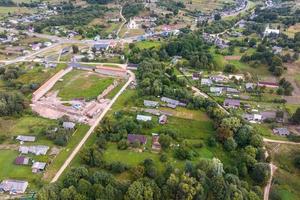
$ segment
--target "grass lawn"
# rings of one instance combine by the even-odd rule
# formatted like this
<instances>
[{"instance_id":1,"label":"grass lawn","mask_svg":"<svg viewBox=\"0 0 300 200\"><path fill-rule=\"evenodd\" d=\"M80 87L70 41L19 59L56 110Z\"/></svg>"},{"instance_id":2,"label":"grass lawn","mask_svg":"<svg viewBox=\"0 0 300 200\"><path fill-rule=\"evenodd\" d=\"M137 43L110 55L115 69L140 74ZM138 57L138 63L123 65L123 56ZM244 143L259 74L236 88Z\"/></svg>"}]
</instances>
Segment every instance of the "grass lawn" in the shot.
<instances>
[{"instance_id":1,"label":"grass lawn","mask_svg":"<svg viewBox=\"0 0 300 200\"><path fill-rule=\"evenodd\" d=\"M27 68L26 73L23 74L15 80L17 83L26 84L38 84L40 85L46 81L50 78L56 73L60 70L64 68L67 65L63 64L59 64L56 68L52 69L46 69L42 66L38 67L33 67L33 69L28 69Z\"/></svg>"},{"instance_id":2,"label":"grass lawn","mask_svg":"<svg viewBox=\"0 0 300 200\"><path fill-rule=\"evenodd\" d=\"M7 138L11 138L12 136L16 136L21 134L28 135L33 135L38 136L37 140L39 140L36 142L41 143L52 144L52 142L43 138L39 138L38 134L41 129L46 127L50 125L55 125L57 121L35 116L28 115L18 118L12 118L14 117L6 118L0 118L0 135L6 136Z\"/></svg>"},{"instance_id":3,"label":"grass lawn","mask_svg":"<svg viewBox=\"0 0 300 200\"><path fill-rule=\"evenodd\" d=\"M271 128L267 127L269 126L265 124L252 124L252 126L256 128L261 134L262 136L270 139L279 140L284 140L288 141L288 138L283 136L274 135L272 132Z\"/></svg>"},{"instance_id":4,"label":"grass lawn","mask_svg":"<svg viewBox=\"0 0 300 200\"><path fill-rule=\"evenodd\" d=\"M97 74L89 72L77 70L74 70L69 73L63 77L63 81L59 82L56 83L53 89L54 90L59 90L58 96L62 98L62 100L69 100L77 98L82 98L90 100L90 99L94 99L106 89L107 87L113 83L113 78L105 77L101 77Z\"/></svg>"},{"instance_id":5,"label":"grass lawn","mask_svg":"<svg viewBox=\"0 0 300 200\"><path fill-rule=\"evenodd\" d=\"M271 192L277 192L282 200L295 200L299 199L300 195L299 186L300 188L300 170L296 168L293 163L293 159L296 154L299 154L300 150L300 146L281 144L279 147L275 144L268 144L267 147L271 152L273 161L278 168L275 174L274 178L274 182L271 189Z\"/></svg>"},{"instance_id":6,"label":"grass lawn","mask_svg":"<svg viewBox=\"0 0 300 200\"><path fill-rule=\"evenodd\" d=\"M136 47L140 48L141 49L147 49L152 48L154 48L152 47L157 48L161 46L161 42L157 41L143 41L135 43Z\"/></svg>"}]
</instances>

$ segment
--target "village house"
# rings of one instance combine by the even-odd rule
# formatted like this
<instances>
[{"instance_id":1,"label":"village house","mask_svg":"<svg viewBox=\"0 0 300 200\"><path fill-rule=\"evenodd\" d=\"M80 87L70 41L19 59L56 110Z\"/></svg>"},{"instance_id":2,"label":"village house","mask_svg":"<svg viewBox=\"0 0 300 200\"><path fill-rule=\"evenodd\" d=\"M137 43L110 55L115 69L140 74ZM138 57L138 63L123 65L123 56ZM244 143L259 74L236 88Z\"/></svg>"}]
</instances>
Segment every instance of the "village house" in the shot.
<instances>
[{"instance_id":1,"label":"village house","mask_svg":"<svg viewBox=\"0 0 300 200\"><path fill-rule=\"evenodd\" d=\"M12 180L6 179L8 180L3 180L0 184L0 191L5 192L9 192L11 194L23 194L26 190L28 186L28 182L26 181L16 180Z\"/></svg>"},{"instance_id":2,"label":"village house","mask_svg":"<svg viewBox=\"0 0 300 200\"><path fill-rule=\"evenodd\" d=\"M270 26L267 26L264 32L264 37L267 36L271 35L272 34L277 35L281 32L277 29L272 29L268 27Z\"/></svg>"},{"instance_id":3,"label":"village house","mask_svg":"<svg viewBox=\"0 0 300 200\"><path fill-rule=\"evenodd\" d=\"M31 168L33 173L40 173L40 172L44 171L45 167L46 167L46 163L44 162L37 162L33 163L33 164Z\"/></svg>"},{"instance_id":4,"label":"village house","mask_svg":"<svg viewBox=\"0 0 300 200\"><path fill-rule=\"evenodd\" d=\"M158 107L159 106L159 102L147 100L144 100L144 106L149 107Z\"/></svg>"},{"instance_id":5,"label":"village house","mask_svg":"<svg viewBox=\"0 0 300 200\"><path fill-rule=\"evenodd\" d=\"M35 146L20 146L19 148L19 152L22 154L26 154L31 153L37 155L46 155L46 154L49 149L49 147L47 146L42 145L39 145Z\"/></svg>"},{"instance_id":6,"label":"village house","mask_svg":"<svg viewBox=\"0 0 300 200\"><path fill-rule=\"evenodd\" d=\"M216 96L220 96L222 94L223 90L223 88L221 87L210 87L210 92L214 94Z\"/></svg>"},{"instance_id":7,"label":"village house","mask_svg":"<svg viewBox=\"0 0 300 200\"><path fill-rule=\"evenodd\" d=\"M69 130L73 130L74 129L76 124L72 122L63 122L63 125L62 125L64 129Z\"/></svg>"},{"instance_id":8,"label":"village house","mask_svg":"<svg viewBox=\"0 0 300 200\"><path fill-rule=\"evenodd\" d=\"M145 145L147 142L147 137L145 135L133 134L128 134L127 139L130 144L131 144L135 142L139 142L141 146L142 145Z\"/></svg>"},{"instance_id":9,"label":"village house","mask_svg":"<svg viewBox=\"0 0 300 200\"><path fill-rule=\"evenodd\" d=\"M18 135L16 138L16 140L18 140L22 142L33 142L37 139L36 138L35 136L28 136L22 135Z\"/></svg>"},{"instance_id":10,"label":"village house","mask_svg":"<svg viewBox=\"0 0 300 200\"><path fill-rule=\"evenodd\" d=\"M244 113L243 118L251 123L258 123L262 121L262 115L258 114L245 114Z\"/></svg>"},{"instance_id":11,"label":"village house","mask_svg":"<svg viewBox=\"0 0 300 200\"><path fill-rule=\"evenodd\" d=\"M240 93L240 91L234 88L229 87L225 87L227 88L225 89L227 93L236 94Z\"/></svg>"},{"instance_id":12,"label":"village house","mask_svg":"<svg viewBox=\"0 0 300 200\"><path fill-rule=\"evenodd\" d=\"M159 135L155 133L152 133L152 150L156 151L160 151L161 150L161 146L159 142Z\"/></svg>"},{"instance_id":13,"label":"village house","mask_svg":"<svg viewBox=\"0 0 300 200\"><path fill-rule=\"evenodd\" d=\"M268 82L260 81L259 83L258 81L258 86L261 87L273 88L277 88L280 86L276 83L272 82Z\"/></svg>"},{"instance_id":14,"label":"village house","mask_svg":"<svg viewBox=\"0 0 300 200\"><path fill-rule=\"evenodd\" d=\"M151 121L152 119L152 117L151 116L141 115L137 115L136 120L141 121L148 122L146 121Z\"/></svg>"},{"instance_id":15,"label":"village house","mask_svg":"<svg viewBox=\"0 0 300 200\"><path fill-rule=\"evenodd\" d=\"M15 164L18 165L28 165L30 160L30 158L28 157L22 156L18 156L15 160Z\"/></svg>"},{"instance_id":16,"label":"village house","mask_svg":"<svg viewBox=\"0 0 300 200\"><path fill-rule=\"evenodd\" d=\"M159 118L159 124L166 124L167 122L167 116L163 114L163 116L162 114Z\"/></svg>"},{"instance_id":17,"label":"village house","mask_svg":"<svg viewBox=\"0 0 300 200\"><path fill-rule=\"evenodd\" d=\"M200 78L200 73L193 73L192 76L192 80L199 80Z\"/></svg>"},{"instance_id":18,"label":"village house","mask_svg":"<svg viewBox=\"0 0 300 200\"><path fill-rule=\"evenodd\" d=\"M240 100L232 99L225 99L224 103L223 104L224 107L227 108L239 108L240 106Z\"/></svg>"},{"instance_id":19,"label":"village house","mask_svg":"<svg viewBox=\"0 0 300 200\"><path fill-rule=\"evenodd\" d=\"M139 26L135 20L134 19L130 19L130 20L127 25L127 28L130 29L138 29L139 27Z\"/></svg>"},{"instance_id":20,"label":"village house","mask_svg":"<svg viewBox=\"0 0 300 200\"><path fill-rule=\"evenodd\" d=\"M186 104L181 102L177 100L172 99L167 97L162 97L161 100L162 101L166 103L167 103L168 108L170 105L170 107L174 107L174 105L176 109L176 106L180 106L185 107L186 105Z\"/></svg>"},{"instance_id":21,"label":"village house","mask_svg":"<svg viewBox=\"0 0 300 200\"><path fill-rule=\"evenodd\" d=\"M255 88L256 85L253 83L246 83L245 86L246 91L248 92L252 92Z\"/></svg>"},{"instance_id":22,"label":"village house","mask_svg":"<svg viewBox=\"0 0 300 200\"><path fill-rule=\"evenodd\" d=\"M108 44L110 43L99 43L97 44L96 44L91 48L95 49L96 52L105 51L107 51L108 50L110 45Z\"/></svg>"},{"instance_id":23,"label":"village house","mask_svg":"<svg viewBox=\"0 0 300 200\"><path fill-rule=\"evenodd\" d=\"M282 136L287 136L291 133L290 132L287 128L274 128L273 131L274 134Z\"/></svg>"},{"instance_id":24,"label":"village house","mask_svg":"<svg viewBox=\"0 0 300 200\"><path fill-rule=\"evenodd\" d=\"M201 85L204 86L211 86L212 84L212 80L207 78L202 78L201 81Z\"/></svg>"},{"instance_id":25,"label":"village house","mask_svg":"<svg viewBox=\"0 0 300 200\"><path fill-rule=\"evenodd\" d=\"M227 77L231 80L231 79L242 80L243 81L245 79L243 74L231 74Z\"/></svg>"},{"instance_id":26,"label":"village house","mask_svg":"<svg viewBox=\"0 0 300 200\"><path fill-rule=\"evenodd\" d=\"M210 79L215 82L218 83L224 83L228 82L228 77L224 75L220 74L221 75L214 75L210 76Z\"/></svg>"}]
</instances>

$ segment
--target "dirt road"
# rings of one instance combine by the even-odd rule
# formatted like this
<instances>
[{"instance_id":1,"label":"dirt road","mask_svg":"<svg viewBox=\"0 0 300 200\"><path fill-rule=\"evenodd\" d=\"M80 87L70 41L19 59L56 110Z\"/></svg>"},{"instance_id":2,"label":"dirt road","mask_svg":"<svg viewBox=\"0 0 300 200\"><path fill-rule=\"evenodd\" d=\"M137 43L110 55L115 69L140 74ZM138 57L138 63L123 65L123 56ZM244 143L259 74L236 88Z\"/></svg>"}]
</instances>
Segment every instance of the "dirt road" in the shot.
<instances>
[{"instance_id":1,"label":"dirt road","mask_svg":"<svg viewBox=\"0 0 300 200\"><path fill-rule=\"evenodd\" d=\"M272 183L273 176L277 168L274 164L270 163L270 177L268 181L268 183L265 188L264 191L264 200L268 200L269 199L269 195Z\"/></svg>"},{"instance_id":2,"label":"dirt road","mask_svg":"<svg viewBox=\"0 0 300 200\"><path fill-rule=\"evenodd\" d=\"M65 161L64 163L51 181L51 183L56 182L62 174L64 171L69 165L74 158L80 150L84 144L90 136L101 121L112 106L116 101L119 96L124 92L131 82L135 80L135 74L128 70L128 72L130 76L127 82L115 96L109 104L103 111L101 114L95 122L93 126L91 126L91 127L86 134L73 151Z\"/></svg>"}]
</instances>

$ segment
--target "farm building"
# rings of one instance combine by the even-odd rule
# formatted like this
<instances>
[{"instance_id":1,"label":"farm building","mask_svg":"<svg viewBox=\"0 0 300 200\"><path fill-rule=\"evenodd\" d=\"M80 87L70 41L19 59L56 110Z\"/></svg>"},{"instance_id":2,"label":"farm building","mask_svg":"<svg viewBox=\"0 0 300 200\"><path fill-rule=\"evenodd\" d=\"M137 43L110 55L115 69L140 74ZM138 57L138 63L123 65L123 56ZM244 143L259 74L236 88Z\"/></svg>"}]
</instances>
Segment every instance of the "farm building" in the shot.
<instances>
[{"instance_id":1,"label":"farm building","mask_svg":"<svg viewBox=\"0 0 300 200\"><path fill-rule=\"evenodd\" d=\"M7 192L9 192L11 194L23 194L26 190L28 186L28 182L27 181L15 180L3 180L0 184L0 191Z\"/></svg>"},{"instance_id":2,"label":"farm building","mask_svg":"<svg viewBox=\"0 0 300 200\"><path fill-rule=\"evenodd\" d=\"M23 156L18 156L15 160L15 164L18 165L28 165L29 163L30 158Z\"/></svg>"},{"instance_id":3,"label":"farm building","mask_svg":"<svg viewBox=\"0 0 300 200\"><path fill-rule=\"evenodd\" d=\"M147 137L144 135L132 134L128 134L128 135L127 139L130 144L131 144L137 141L142 145L145 145L147 142Z\"/></svg>"},{"instance_id":4,"label":"farm building","mask_svg":"<svg viewBox=\"0 0 300 200\"><path fill-rule=\"evenodd\" d=\"M258 86L261 87L273 88L277 88L280 86L276 83L272 82L258 82Z\"/></svg>"},{"instance_id":5,"label":"farm building","mask_svg":"<svg viewBox=\"0 0 300 200\"><path fill-rule=\"evenodd\" d=\"M232 99L225 99L224 103L223 104L224 107L227 108L239 108L240 106L240 100Z\"/></svg>"},{"instance_id":6,"label":"farm building","mask_svg":"<svg viewBox=\"0 0 300 200\"><path fill-rule=\"evenodd\" d=\"M45 169L46 165L46 163L42 162L35 162L34 164L33 162L32 168L31 166L32 170L33 173L38 173L43 171Z\"/></svg>"},{"instance_id":7,"label":"farm building","mask_svg":"<svg viewBox=\"0 0 300 200\"><path fill-rule=\"evenodd\" d=\"M97 66L95 70L95 72L106 75L110 76L125 77L126 77L127 73L128 72L124 69L116 67L111 67L101 66Z\"/></svg>"},{"instance_id":8,"label":"farm building","mask_svg":"<svg viewBox=\"0 0 300 200\"><path fill-rule=\"evenodd\" d=\"M153 120L152 119L152 117L151 116L141 115L137 115L136 119L139 121L145 121L145 122Z\"/></svg>"},{"instance_id":9,"label":"farm building","mask_svg":"<svg viewBox=\"0 0 300 200\"><path fill-rule=\"evenodd\" d=\"M37 139L36 138L35 136L30 136L18 135L16 139L17 140L24 142L33 142Z\"/></svg>"},{"instance_id":10,"label":"farm building","mask_svg":"<svg viewBox=\"0 0 300 200\"><path fill-rule=\"evenodd\" d=\"M284 136L286 136L290 134L289 130L286 128L275 128L274 130L273 128L273 133L277 135Z\"/></svg>"},{"instance_id":11,"label":"farm building","mask_svg":"<svg viewBox=\"0 0 300 200\"><path fill-rule=\"evenodd\" d=\"M67 130L71 130L74 129L76 124L72 122L63 122L63 128Z\"/></svg>"},{"instance_id":12,"label":"farm building","mask_svg":"<svg viewBox=\"0 0 300 200\"><path fill-rule=\"evenodd\" d=\"M49 149L49 147L47 146L42 145L39 145L35 146L20 146L19 148L19 152L23 154L26 154L31 153L37 155L46 155L46 154Z\"/></svg>"},{"instance_id":13,"label":"farm building","mask_svg":"<svg viewBox=\"0 0 300 200\"><path fill-rule=\"evenodd\" d=\"M159 103L155 101L145 100L144 101L144 106L149 107L156 107L160 104Z\"/></svg>"},{"instance_id":14,"label":"farm building","mask_svg":"<svg viewBox=\"0 0 300 200\"><path fill-rule=\"evenodd\" d=\"M276 112L274 111L265 111L261 112L263 122L265 120L269 120L276 119Z\"/></svg>"}]
</instances>

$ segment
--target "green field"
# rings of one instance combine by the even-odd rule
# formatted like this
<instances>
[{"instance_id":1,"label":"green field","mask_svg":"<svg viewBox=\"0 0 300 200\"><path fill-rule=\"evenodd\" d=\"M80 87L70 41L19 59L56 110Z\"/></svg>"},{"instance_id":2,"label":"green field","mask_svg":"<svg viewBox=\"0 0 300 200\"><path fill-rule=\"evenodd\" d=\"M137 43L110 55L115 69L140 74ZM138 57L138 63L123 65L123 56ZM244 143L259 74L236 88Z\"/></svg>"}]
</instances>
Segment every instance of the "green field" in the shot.
<instances>
[{"instance_id":1,"label":"green field","mask_svg":"<svg viewBox=\"0 0 300 200\"><path fill-rule=\"evenodd\" d=\"M58 90L59 91L58 96L62 98L62 100L71 100L77 98L83 98L88 100L93 99L94 99L105 90L108 86L112 84L114 80L113 78L103 77L102 77L97 74L90 72L83 71L77 70L73 70L63 77L63 81L59 82L56 83L53 89L54 91Z\"/></svg>"},{"instance_id":2,"label":"green field","mask_svg":"<svg viewBox=\"0 0 300 200\"><path fill-rule=\"evenodd\" d=\"M273 162L278 168L275 173L274 178L273 184L271 190L271 197L276 193L280 198L282 200L298 200L300 196L299 188L300 186L300 170L296 168L293 163L293 159L295 155L300 153L300 147L293 145L285 145L283 144L278 147L276 144L268 144L266 148L273 152L272 153Z\"/></svg>"},{"instance_id":3,"label":"green field","mask_svg":"<svg viewBox=\"0 0 300 200\"><path fill-rule=\"evenodd\" d=\"M14 164L15 158L20 154L16 151L10 150L0 150L0 164L1 168L0 173L0 180L7 179L5 178L16 179L21 179L28 180L29 177L31 180L35 177L37 177L37 175L32 174L30 166L22 166L16 165Z\"/></svg>"}]
</instances>

